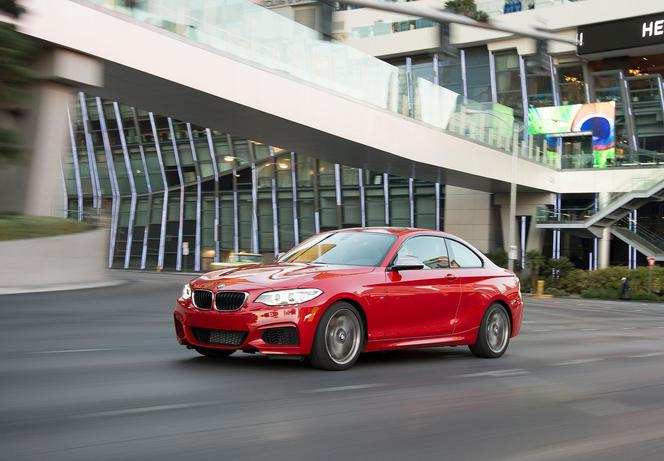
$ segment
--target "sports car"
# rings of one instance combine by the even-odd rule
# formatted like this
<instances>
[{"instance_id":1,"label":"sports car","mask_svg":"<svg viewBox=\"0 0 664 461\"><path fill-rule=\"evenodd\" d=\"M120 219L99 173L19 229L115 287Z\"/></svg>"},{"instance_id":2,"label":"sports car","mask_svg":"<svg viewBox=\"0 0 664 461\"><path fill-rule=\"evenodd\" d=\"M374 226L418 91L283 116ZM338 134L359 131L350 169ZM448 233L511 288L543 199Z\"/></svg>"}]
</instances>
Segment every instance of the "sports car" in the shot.
<instances>
[{"instance_id":1,"label":"sports car","mask_svg":"<svg viewBox=\"0 0 664 461\"><path fill-rule=\"evenodd\" d=\"M342 370L351 367L363 352L408 348L468 345L472 354L479 357L496 358L504 354L510 341L520 330L523 308L518 278L511 272L496 265L468 243L448 233L413 228L358 228L331 231L315 235L281 256L274 263L226 268L207 273L192 280L183 287L174 312L175 332L179 343L208 357L227 357L236 351L305 358L315 367L328 370Z\"/></svg>"}]
</instances>

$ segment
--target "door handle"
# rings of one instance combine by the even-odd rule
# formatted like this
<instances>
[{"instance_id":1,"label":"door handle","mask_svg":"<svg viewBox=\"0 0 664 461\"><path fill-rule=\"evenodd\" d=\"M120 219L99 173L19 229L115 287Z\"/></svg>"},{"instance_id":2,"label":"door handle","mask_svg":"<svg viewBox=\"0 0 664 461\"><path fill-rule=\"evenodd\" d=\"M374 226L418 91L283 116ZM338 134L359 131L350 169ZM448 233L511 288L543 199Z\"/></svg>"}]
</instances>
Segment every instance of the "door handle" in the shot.
<instances>
[{"instance_id":1,"label":"door handle","mask_svg":"<svg viewBox=\"0 0 664 461\"><path fill-rule=\"evenodd\" d=\"M449 281L453 281L457 279L457 276L453 274L450 273L445 276L445 279Z\"/></svg>"}]
</instances>

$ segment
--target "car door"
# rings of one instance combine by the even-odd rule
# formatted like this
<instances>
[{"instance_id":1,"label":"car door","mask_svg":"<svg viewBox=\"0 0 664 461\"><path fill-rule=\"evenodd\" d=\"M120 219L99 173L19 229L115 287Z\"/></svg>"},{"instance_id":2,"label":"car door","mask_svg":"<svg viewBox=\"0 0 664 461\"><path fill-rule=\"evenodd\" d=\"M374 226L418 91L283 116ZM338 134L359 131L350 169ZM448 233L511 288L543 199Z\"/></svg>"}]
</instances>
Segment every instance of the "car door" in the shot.
<instances>
[{"instance_id":1,"label":"car door","mask_svg":"<svg viewBox=\"0 0 664 461\"><path fill-rule=\"evenodd\" d=\"M483 283L490 277L487 273L483 260L474 250L458 240L447 238L447 246L450 256L450 265L457 278L460 295L460 301L454 333L461 333L478 327L487 305L487 300L493 296L495 289L490 283Z\"/></svg>"},{"instance_id":2,"label":"car door","mask_svg":"<svg viewBox=\"0 0 664 461\"><path fill-rule=\"evenodd\" d=\"M428 235L417 235L405 241L396 254L394 261L398 261L400 256L407 256L410 261L414 256L423 264L423 268L395 271L388 268L387 275L387 321L386 338L405 338L439 336L452 334L460 297L457 276L450 270L448 253L444 237Z\"/></svg>"}]
</instances>

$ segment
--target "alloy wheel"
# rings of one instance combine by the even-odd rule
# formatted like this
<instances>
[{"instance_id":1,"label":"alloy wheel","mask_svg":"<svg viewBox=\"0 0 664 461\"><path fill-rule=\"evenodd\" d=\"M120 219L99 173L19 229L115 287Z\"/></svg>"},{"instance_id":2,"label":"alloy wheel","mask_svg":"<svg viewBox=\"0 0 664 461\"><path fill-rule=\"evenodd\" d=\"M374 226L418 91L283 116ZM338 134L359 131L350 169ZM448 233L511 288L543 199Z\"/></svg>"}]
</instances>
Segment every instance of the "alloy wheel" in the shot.
<instances>
[{"instance_id":1,"label":"alloy wheel","mask_svg":"<svg viewBox=\"0 0 664 461\"><path fill-rule=\"evenodd\" d=\"M357 317L350 309L340 309L331 316L328 321L325 330L325 344L326 350L331 360L338 365L344 365L352 361L357 354L361 344L361 326Z\"/></svg>"}]
</instances>

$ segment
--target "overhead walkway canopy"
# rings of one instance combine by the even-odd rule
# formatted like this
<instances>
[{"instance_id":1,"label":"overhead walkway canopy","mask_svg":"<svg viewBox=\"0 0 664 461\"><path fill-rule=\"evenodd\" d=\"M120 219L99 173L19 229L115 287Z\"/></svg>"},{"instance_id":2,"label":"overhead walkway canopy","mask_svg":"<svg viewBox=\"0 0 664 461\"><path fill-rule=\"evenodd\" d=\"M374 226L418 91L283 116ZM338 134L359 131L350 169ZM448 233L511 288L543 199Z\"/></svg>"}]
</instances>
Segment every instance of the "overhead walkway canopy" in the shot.
<instances>
[{"instance_id":1,"label":"overhead walkway canopy","mask_svg":"<svg viewBox=\"0 0 664 461\"><path fill-rule=\"evenodd\" d=\"M121 6L130 3L110 0L25 0L26 11L18 23L19 30L48 43L95 57L104 62L104 86L85 90L138 107L229 132L250 139L335 162L485 191L505 191L512 180L524 189L563 192L561 173L520 143L523 130L504 105L469 102L453 92L422 79L410 83L402 70L340 43L322 41L314 31L245 0L221 0L213 2L162 0L136 2L134 9ZM597 181L605 172L587 171L587 181L568 182L573 190L578 184L600 183L606 188L615 182ZM518 152L514 167L510 153Z\"/></svg>"}]
</instances>

